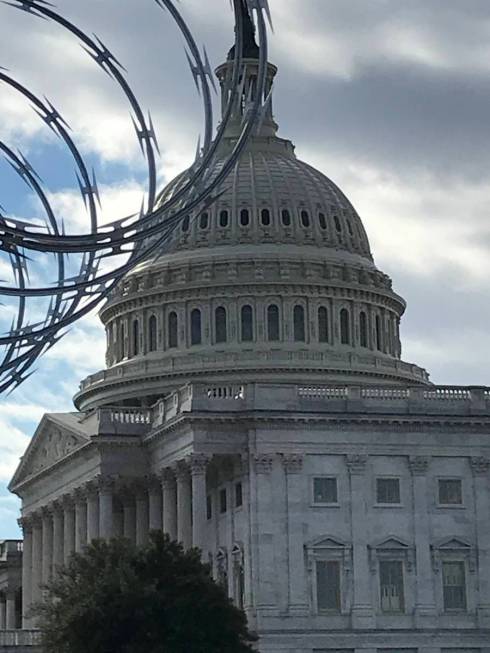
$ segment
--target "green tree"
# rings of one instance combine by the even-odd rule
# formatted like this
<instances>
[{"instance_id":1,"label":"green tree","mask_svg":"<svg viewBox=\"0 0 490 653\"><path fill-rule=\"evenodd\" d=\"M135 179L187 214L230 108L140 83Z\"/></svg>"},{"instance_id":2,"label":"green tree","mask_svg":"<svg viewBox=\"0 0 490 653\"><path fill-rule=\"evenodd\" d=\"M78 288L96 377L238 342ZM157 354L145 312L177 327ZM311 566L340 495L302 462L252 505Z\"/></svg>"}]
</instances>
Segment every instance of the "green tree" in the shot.
<instances>
[{"instance_id":1,"label":"green tree","mask_svg":"<svg viewBox=\"0 0 490 653\"><path fill-rule=\"evenodd\" d=\"M249 643L257 639L248 632L245 614L233 605L220 586L213 581L208 566L201 563L199 553L195 548L185 553L181 545L159 532L152 532L148 546L137 548L125 539L114 539L108 542L100 540L88 546L83 554L74 554L66 567L62 568L47 586L44 601L35 608L45 653L248 653L254 650Z\"/></svg>"}]
</instances>

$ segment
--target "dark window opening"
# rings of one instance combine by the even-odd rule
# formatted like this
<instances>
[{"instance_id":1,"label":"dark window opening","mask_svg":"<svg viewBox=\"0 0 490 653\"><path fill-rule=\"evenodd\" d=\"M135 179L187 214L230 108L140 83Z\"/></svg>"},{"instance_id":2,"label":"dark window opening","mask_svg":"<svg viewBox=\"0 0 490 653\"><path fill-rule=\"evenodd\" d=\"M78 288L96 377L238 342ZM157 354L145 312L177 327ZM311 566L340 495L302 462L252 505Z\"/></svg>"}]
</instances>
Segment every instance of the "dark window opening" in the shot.
<instances>
[{"instance_id":1,"label":"dark window opening","mask_svg":"<svg viewBox=\"0 0 490 653\"><path fill-rule=\"evenodd\" d=\"M291 224L291 217L290 213L288 209L283 209L281 213L282 224L285 226L290 226Z\"/></svg>"},{"instance_id":2,"label":"dark window opening","mask_svg":"<svg viewBox=\"0 0 490 653\"><path fill-rule=\"evenodd\" d=\"M380 594L381 608L382 612L404 612L404 593L403 570L403 562L397 560L391 561L385 560L379 562L380 578Z\"/></svg>"},{"instance_id":3,"label":"dark window opening","mask_svg":"<svg viewBox=\"0 0 490 653\"><path fill-rule=\"evenodd\" d=\"M324 230L328 229L327 228L327 222L325 214L322 212L321 211L318 215L319 224L321 229Z\"/></svg>"},{"instance_id":4,"label":"dark window opening","mask_svg":"<svg viewBox=\"0 0 490 653\"><path fill-rule=\"evenodd\" d=\"M277 305L270 305L267 310L267 316L268 338L269 341L277 341L280 339L279 328L279 310Z\"/></svg>"},{"instance_id":5,"label":"dark window opening","mask_svg":"<svg viewBox=\"0 0 490 653\"><path fill-rule=\"evenodd\" d=\"M333 477L318 477L313 479L313 497L314 503L332 503L336 504L338 502L337 483L337 479Z\"/></svg>"},{"instance_id":6,"label":"dark window opening","mask_svg":"<svg viewBox=\"0 0 490 653\"><path fill-rule=\"evenodd\" d=\"M449 562L443 562L442 576L443 578L443 592L444 608L446 611L451 610L466 610L466 591L465 564L461 561L453 561Z\"/></svg>"},{"instance_id":7,"label":"dark window opening","mask_svg":"<svg viewBox=\"0 0 490 653\"><path fill-rule=\"evenodd\" d=\"M191 313L191 345L200 345L202 341L201 314L201 311L198 309L193 309Z\"/></svg>"},{"instance_id":8,"label":"dark window opening","mask_svg":"<svg viewBox=\"0 0 490 653\"><path fill-rule=\"evenodd\" d=\"M239 482L235 484L235 507L237 508L242 506L243 502L243 489L242 484L243 483Z\"/></svg>"},{"instance_id":9,"label":"dark window opening","mask_svg":"<svg viewBox=\"0 0 490 653\"><path fill-rule=\"evenodd\" d=\"M342 229L340 221L338 217L339 216L334 216L334 220L336 231L339 233L341 233Z\"/></svg>"},{"instance_id":10,"label":"dark window opening","mask_svg":"<svg viewBox=\"0 0 490 653\"><path fill-rule=\"evenodd\" d=\"M206 512L207 518L209 521L212 517L212 499L211 495L207 495L206 500Z\"/></svg>"},{"instance_id":11,"label":"dark window opening","mask_svg":"<svg viewBox=\"0 0 490 653\"><path fill-rule=\"evenodd\" d=\"M253 341L254 336L253 321L253 308L249 305L244 305L241 310L241 338L243 342L249 342Z\"/></svg>"},{"instance_id":12,"label":"dark window opening","mask_svg":"<svg viewBox=\"0 0 490 653\"><path fill-rule=\"evenodd\" d=\"M168 339L169 348L174 348L178 346L178 320L177 315L173 310L168 317Z\"/></svg>"},{"instance_id":13,"label":"dark window opening","mask_svg":"<svg viewBox=\"0 0 490 653\"><path fill-rule=\"evenodd\" d=\"M249 210L247 209L242 209L240 212L240 222L241 226L248 226L250 222L250 217Z\"/></svg>"},{"instance_id":14,"label":"dark window opening","mask_svg":"<svg viewBox=\"0 0 490 653\"><path fill-rule=\"evenodd\" d=\"M317 561L316 566L317 594L317 603L319 612L340 612L341 606L340 575L340 563L337 561Z\"/></svg>"},{"instance_id":15,"label":"dark window opening","mask_svg":"<svg viewBox=\"0 0 490 653\"><path fill-rule=\"evenodd\" d=\"M350 344L350 323L349 312L345 308L340 311L340 327L341 343L346 345Z\"/></svg>"},{"instance_id":16,"label":"dark window opening","mask_svg":"<svg viewBox=\"0 0 490 653\"><path fill-rule=\"evenodd\" d=\"M219 216L219 223L220 227L225 228L228 226L229 219L229 215L227 210L221 210Z\"/></svg>"},{"instance_id":17,"label":"dark window opening","mask_svg":"<svg viewBox=\"0 0 490 653\"><path fill-rule=\"evenodd\" d=\"M327 343L329 341L328 330L328 310L324 307L320 307L318 310L318 334L319 342L323 343Z\"/></svg>"},{"instance_id":18,"label":"dark window opening","mask_svg":"<svg viewBox=\"0 0 490 653\"><path fill-rule=\"evenodd\" d=\"M207 229L209 224L209 215L207 212L203 212L200 216L200 217L199 223L200 229Z\"/></svg>"},{"instance_id":19,"label":"dark window opening","mask_svg":"<svg viewBox=\"0 0 490 653\"><path fill-rule=\"evenodd\" d=\"M462 490L462 483L460 479L441 479L438 481L439 495L439 503L445 505L460 505L463 503Z\"/></svg>"},{"instance_id":20,"label":"dark window opening","mask_svg":"<svg viewBox=\"0 0 490 653\"><path fill-rule=\"evenodd\" d=\"M376 481L376 501L380 504L400 504L400 482L398 478L378 478Z\"/></svg>"},{"instance_id":21,"label":"dark window opening","mask_svg":"<svg viewBox=\"0 0 490 653\"><path fill-rule=\"evenodd\" d=\"M310 217L308 211L304 210L302 210L300 214L301 222L301 223L304 228L308 228L310 225Z\"/></svg>"},{"instance_id":22,"label":"dark window opening","mask_svg":"<svg viewBox=\"0 0 490 653\"><path fill-rule=\"evenodd\" d=\"M219 493L220 511L220 513L225 513L227 510L227 496L226 489L221 489Z\"/></svg>"},{"instance_id":23,"label":"dark window opening","mask_svg":"<svg viewBox=\"0 0 490 653\"><path fill-rule=\"evenodd\" d=\"M216 343L223 343L227 341L227 320L226 311L224 307L218 307L215 312L215 327Z\"/></svg>"},{"instance_id":24,"label":"dark window opening","mask_svg":"<svg viewBox=\"0 0 490 653\"><path fill-rule=\"evenodd\" d=\"M148 324L149 346L149 352L153 352L157 350L157 319L153 314L149 319Z\"/></svg>"},{"instance_id":25,"label":"dark window opening","mask_svg":"<svg viewBox=\"0 0 490 653\"><path fill-rule=\"evenodd\" d=\"M190 222L190 218L187 214L182 221L182 228L181 226L182 232L187 232L189 229Z\"/></svg>"},{"instance_id":26,"label":"dark window opening","mask_svg":"<svg viewBox=\"0 0 490 653\"><path fill-rule=\"evenodd\" d=\"M269 209L262 209L261 214L261 222L263 226L269 226L271 223L271 218Z\"/></svg>"},{"instance_id":27,"label":"dark window opening","mask_svg":"<svg viewBox=\"0 0 490 653\"><path fill-rule=\"evenodd\" d=\"M305 342L305 312L303 306L295 305L293 313L293 322L294 340L297 342Z\"/></svg>"},{"instance_id":28,"label":"dark window opening","mask_svg":"<svg viewBox=\"0 0 490 653\"><path fill-rule=\"evenodd\" d=\"M379 315L377 315L375 320L376 332L376 346L377 350L381 351L382 349L382 335L381 324L381 320Z\"/></svg>"}]
</instances>

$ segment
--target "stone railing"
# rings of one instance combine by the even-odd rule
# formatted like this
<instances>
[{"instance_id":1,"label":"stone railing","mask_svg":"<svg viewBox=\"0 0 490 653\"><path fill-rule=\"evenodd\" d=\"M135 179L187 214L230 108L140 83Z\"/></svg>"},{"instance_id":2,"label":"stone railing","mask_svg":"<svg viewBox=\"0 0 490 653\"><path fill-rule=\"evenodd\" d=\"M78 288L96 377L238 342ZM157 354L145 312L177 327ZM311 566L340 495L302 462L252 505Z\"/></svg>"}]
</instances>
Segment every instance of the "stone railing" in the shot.
<instances>
[{"instance_id":1,"label":"stone railing","mask_svg":"<svg viewBox=\"0 0 490 653\"><path fill-rule=\"evenodd\" d=\"M100 434L143 436L159 428L185 414L201 412L236 413L242 411L279 411L327 413L383 413L405 415L490 415L490 389L482 387L440 386L415 386L411 387L300 385L267 383L236 384L214 384L194 383L182 387L158 401L151 409L110 407L97 410Z\"/></svg>"},{"instance_id":2,"label":"stone railing","mask_svg":"<svg viewBox=\"0 0 490 653\"><path fill-rule=\"evenodd\" d=\"M41 639L41 635L39 631L31 630L6 630L4 631L0 631L0 653L1 653L3 647L37 647L34 649L28 649L34 651L41 650L37 648L40 644Z\"/></svg>"}]
</instances>

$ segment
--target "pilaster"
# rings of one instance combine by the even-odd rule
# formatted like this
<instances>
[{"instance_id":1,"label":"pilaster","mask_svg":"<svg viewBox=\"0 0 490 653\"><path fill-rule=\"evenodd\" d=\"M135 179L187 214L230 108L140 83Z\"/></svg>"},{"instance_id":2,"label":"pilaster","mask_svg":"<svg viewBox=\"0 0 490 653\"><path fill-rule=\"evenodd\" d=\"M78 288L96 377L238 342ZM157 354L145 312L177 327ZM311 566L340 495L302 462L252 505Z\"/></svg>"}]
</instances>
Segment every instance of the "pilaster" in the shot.
<instances>
[{"instance_id":1,"label":"pilaster","mask_svg":"<svg viewBox=\"0 0 490 653\"><path fill-rule=\"evenodd\" d=\"M477 613L480 628L490 628L490 498L489 481L490 459L483 457L472 457L470 462L474 480L478 558L478 598Z\"/></svg>"},{"instance_id":2,"label":"pilaster","mask_svg":"<svg viewBox=\"0 0 490 653\"><path fill-rule=\"evenodd\" d=\"M206 498L207 494L206 487L206 472L209 461L209 457L203 454L191 454L188 461L190 469L192 482L192 546L202 548L206 523Z\"/></svg>"},{"instance_id":3,"label":"pilaster","mask_svg":"<svg viewBox=\"0 0 490 653\"><path fill-rule=\"evenodd\" d=\"M346 455L346 462L350 478L351 519L352 527L354 590L352 613L352 625L354 629L373 629L375 625L371 593L371 581L369 568L367 535L368 531L368 508L365 497L369 496L365 472L369 456L362 454Z\"/></svg>"},{"instance_id":4,"label":"pilaster","mask_svg":"<svg viewBox=\"0 0 490 653\"><path fill-rule=\"evenodd\" d=\"M184 461L179 461L175 467L175 473L177 484L177 538L183 545L187 549L191 547L192 543L192 524L191 505L192 497L190 469L188 464Z\"/></svg>"},{"instance_id":5,"label":"pilaster","mask_svg":"<svg viewBox=\"0 0 490 653\"><path fill-rule=\"evenodd\" d=\"M162 473L162 493L163 515L163 531L169 535L170 539L175 540L177 539L177 492L175 475L170 468L165 468Z\"/></svg>"},{"instance_id":6,"label":"pilaster","mask_svg":"<svg viewBox=\"0 0 490 653\"><path fill-rule=\"evenodd\" d=\"M19 524L23 531L23 545L22 568L22 627L26 629L31 627L31 619L28 615L32 600L32 521L29 517L24 517L19 520Z\"/></svg>"}]
</instances>

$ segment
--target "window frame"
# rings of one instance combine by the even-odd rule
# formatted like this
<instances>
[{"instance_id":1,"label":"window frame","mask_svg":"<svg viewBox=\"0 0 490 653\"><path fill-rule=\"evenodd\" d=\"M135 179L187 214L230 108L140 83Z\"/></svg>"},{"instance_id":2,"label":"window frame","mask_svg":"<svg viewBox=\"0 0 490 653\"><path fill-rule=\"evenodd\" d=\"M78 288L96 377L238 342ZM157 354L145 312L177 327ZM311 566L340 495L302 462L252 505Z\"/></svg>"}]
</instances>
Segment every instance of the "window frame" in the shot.
<instances>
[{"instance_id":1,"label":"window frame","mask_svg":"<svg viewBox=\"0 0 490 653\"><path fill-rule=\"evenodd\" d=\"M281 342L282 338L281 337L282 334L281 313L280 305L273 300L266 302L265 313L266 311L266 330L267 342ZM269 310L274 307L277 311L277 338L271 338L271 334L269 314Z\"/></svg>"},{"instance_id":2,"label":"window frame","mask_svg":"<svg viewBox=\"0 0 490 653\"><path fill-rule=\"evenodd\" d=\"M406 573L404 560L399 557L391 557L387 556L382 556L378 561L378 581L379 609L381 614L386 615L401 615L407 613L406 596ZM400 566L401 572L401 606L399 610L391 609L383 609L383 595L382 590L383 586L382 581L382 566L388 564L396 564Z\"/></svg>"},{"instance_id":3,"label":"window frame","mask_svg":"<svg viewBox=\"0 0 490 653\"><path fill-rule=\"evenodd\" d=\"M312 613L321 616L336 616L349 615L351 608L352 594L352 589L349 579L352 569L352 545L345 542L335 536L327 535L323 535L310 542L305 545L308 576L309 593ZM327 562L334 561L339 563L340 575L340 611L319 611L318 606L317 565L318 562Z\"/></svg>"},{"instance_id":4,"label":"window frame","mask_svg":"<svg viewBox=\"0 0 490 653\"><path fill-rule=\"evenodd\" d=\"M436 479L436 502L438 508L447 509L460 509L465 508L464 493L464 480L462 477L452 476L438 476ZM445 503L441 502L441 483L446 481L458 481L460 485L461 499L460 503Z\"/></svg>"},{"instance_id":5,"label":"window frame","mask_svg":"<svg viewBox=\"0 0 490 653\"><path fill-rule=\"evenodd\" d=\"M190 312L189 319L189 343L191 347L197 346L201 346L203 344L202 315L202 311L200 307L193 307ZM197 334L197 327L194 323L194 316L198 314L199 328L198 330L199 332L197 340L193 337Z\"/></svg>"},{"instance_id":6,"label":"window frame","mask_svg":"<svg viewBox=\"0 0 490 653\"><path fill-rule=\"evenodd\" d=\"M310 503L312 507L340 507L339 496L339 479L337 475L331 474L320 474L322 475L315 474L310 477ZM336 501L315 501L315 480L320 479L335 480L336 497Z\"/></svg>"},{"instance_id":7,"label":"window frame","mask_svg":"<svg viewBox=\"0 0 490 653\"><path fill-rule=\"evenodd\" d=\"M215 344L223 345L229 342L229 328L228 311L226 305L221 304L215 307L214 312L214 340Z\"/></svg>"},{"instance_id":8,"label":"window frame","mask_svg":"<svg viewBox=\"0 0 490 653\"><path fill-rule=\"evenodd\" d=\"M374 486L375 498L374 505L377 507L399 507L403 505L402 500L402 491L401 476L389 475L376 475L374 478ZM398 481L398 502L393 502L379 501L378 482L381 481Z\"/></svg>"},{"instance_id":9,"label":"window frame","mask_svg":"<svg viewBox=\"0 0 490 653\"><path fill-rule=\"evenodd\" d=\"M341 559L331 558L325 559L317 559L315 565L315 596L316 610L318 615L342 615L342 595L343 591L342 586L343 586L342 577L342 563ZM338 578L338 587L336 599L337 607L333 608L320 608L319 603L319 586L318 582L319 572L319 565L335 565Z\"/></svg>"},{"instance_id":10,"label":"window frame","mask_svg":"<svg viewBox=\"0 0 490 653\"><path fill-rule=\"evenodd\" d=\"M441 581L442 603L443 614L467 613L468 611L469 596L468 579L468 568L467 561L463 559L454 557L447 557L441 561ZM449 587L444 584L444 567L449 564L459 564L463 570L463 579L464 583L462 587L464 591L463 597L464 601L463 600L464 605L461 607L456 607L452 608L446 607L445 592L445 587Z\"/></svg>"},{"instance_id":11,"label":"window frame","mask_svg":"<svg viewBox=\"0 0 490 653\"><path fill-rule=\"evenodd\" d=\"M305 306L301 303L295 303L293 307L292 316L292 323L293 340L295 343L306 344L307 342L307 312ZM297 314L301 316L301 321L297 321Z\"/></svg>"},{"instance_id":12,"label":"window frame","mask_svg":"<svg viewBox=\"0 0 490 653\"><path fill-rule=\"evenodd\" d=\"M245 343L250 343L255 341L255 326L254 319L255 313L254 306L250 303L246 303L241 305L239 314L240 320L240 342ZM244 309L250 309L251 315L250 323L251 331L251 338L244 339L244 323L245 325L244 316Z\"/></svg>"}]
</instances>

